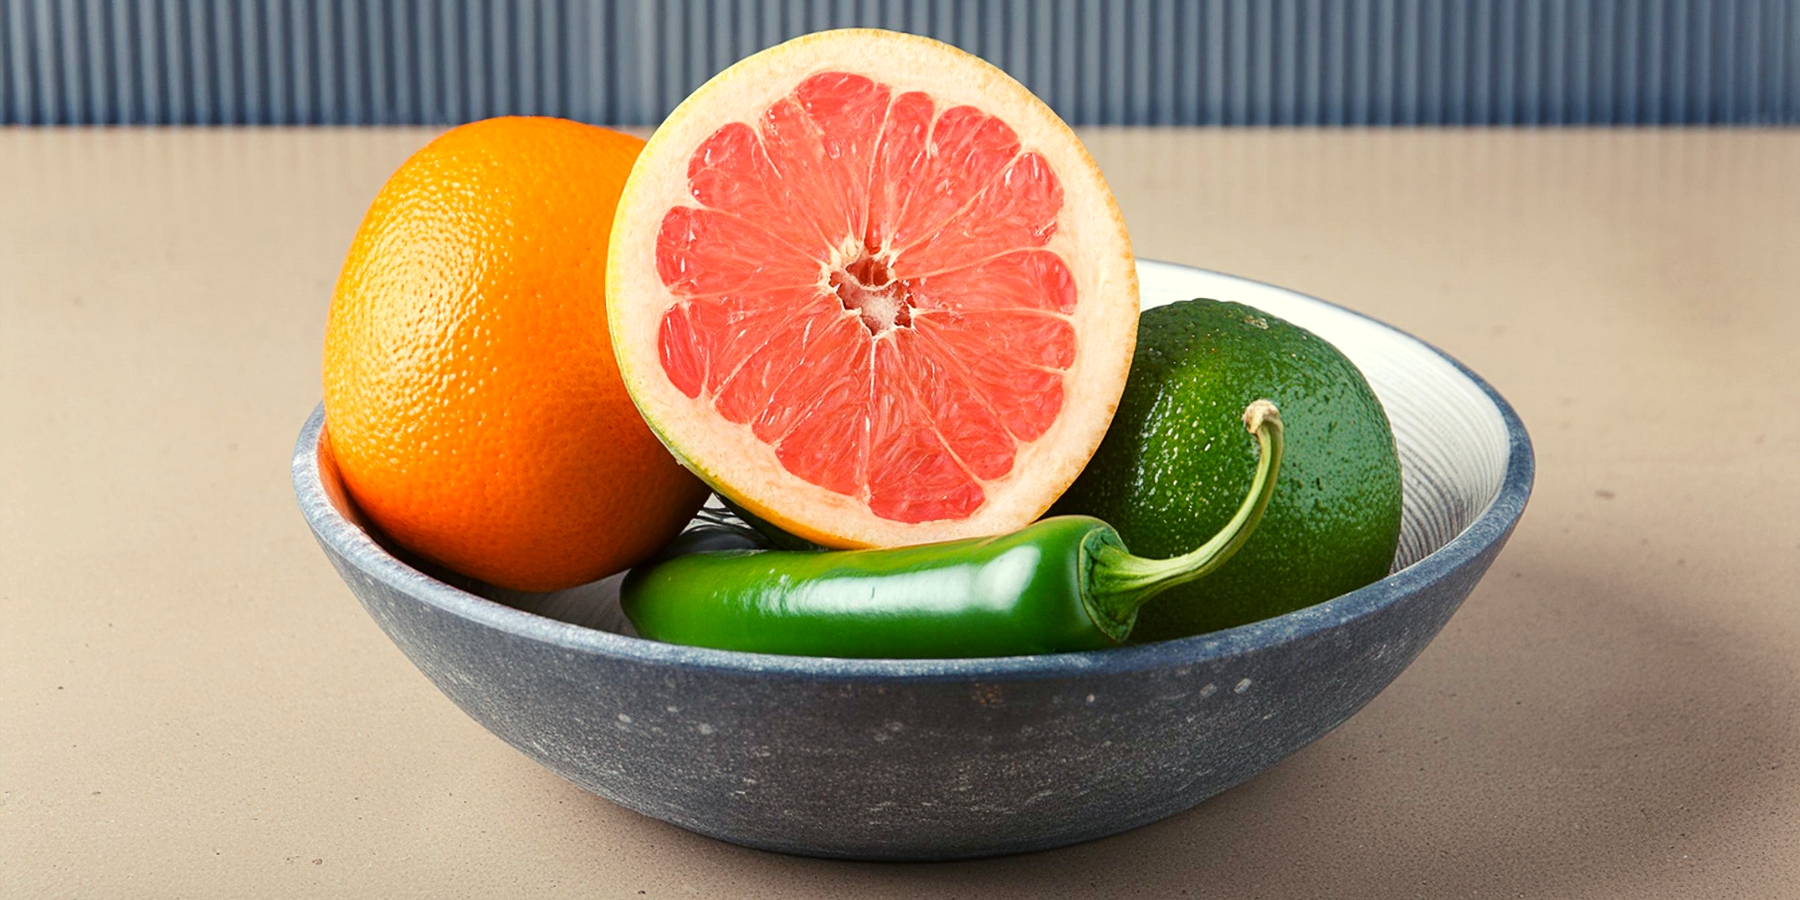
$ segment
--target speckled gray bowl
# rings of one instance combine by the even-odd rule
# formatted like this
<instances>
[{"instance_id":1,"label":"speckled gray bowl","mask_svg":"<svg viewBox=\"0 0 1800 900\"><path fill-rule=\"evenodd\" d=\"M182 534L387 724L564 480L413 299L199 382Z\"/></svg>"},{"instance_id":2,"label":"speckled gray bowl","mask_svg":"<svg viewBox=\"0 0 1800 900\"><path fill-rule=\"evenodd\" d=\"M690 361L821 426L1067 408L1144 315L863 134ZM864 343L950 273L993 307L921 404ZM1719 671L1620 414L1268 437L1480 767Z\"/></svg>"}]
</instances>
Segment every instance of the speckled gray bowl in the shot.
<instances>
[{"instance_id":1,"label":"speckled gray bowl","mask_svg":"<svg viewBox=\"0 0 1800 900\"><path fill-rule=\"evenodd\" d=\"M605 583L554 595L504 595L404 561L364 528L319 447L321 413L308 420L294 451L292 477L306 519L337 570L382 629L444 693L481 724L537 762L581 787L633 810L717 838L765 849L821 856L900 860L950 859L1044 849L1112 834L1170 816L1246 780L1345 721L1395 678L1443 626L1497 555L1526 504L1533 476L1532 452L1523 426L1501 396L1470 372L1418 340L1347 310L1267 285L1169 264L1140 262L1146 306L1199 296L1244 302L1305 326L1336 344L1364 370L1391 415L1401 449L1406 496L1402 543L1394 573L1380 582L1306 610L1211 635L1100 652L1015 658L915 661L794 658L677 647L630 637Z\"/></svg>"}]
</instances>

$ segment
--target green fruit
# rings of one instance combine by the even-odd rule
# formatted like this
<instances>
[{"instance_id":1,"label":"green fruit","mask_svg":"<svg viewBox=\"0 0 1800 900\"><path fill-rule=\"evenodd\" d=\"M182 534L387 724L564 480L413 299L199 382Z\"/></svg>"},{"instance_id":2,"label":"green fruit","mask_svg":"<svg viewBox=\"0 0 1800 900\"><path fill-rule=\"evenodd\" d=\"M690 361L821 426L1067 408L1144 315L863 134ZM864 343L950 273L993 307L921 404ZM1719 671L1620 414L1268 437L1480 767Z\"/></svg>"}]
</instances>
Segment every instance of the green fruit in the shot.
<instances>
[{"instance_id":1,"label":"green fruit","mask_svg":"<svg viewBox=\"0 0 1800 900\"><path fill-rule=\"evenodd\" d=\"M1359 370L1332 345L1306 330L1241 304L1198 299L1147 310L1141 315L1136 356L1116 415L1100 448L1051 513L1092 515L1114 525L1134 555L1162 558L1185 553L1209 538L1227 522L1249 488L1257 459L1257 444L1240 419L1249 402L1263 397L1276 403L1286 427L1286 448L1271 504L1251 538L1222 568L1203 579L1170 590L1142 609L1133 639L1149 641L1193 635L1253 622L1324 601L1386 576L1396 552L1401 518L1402 488L1395 442L1385 412Z\"/></svg>"}]
</instances>

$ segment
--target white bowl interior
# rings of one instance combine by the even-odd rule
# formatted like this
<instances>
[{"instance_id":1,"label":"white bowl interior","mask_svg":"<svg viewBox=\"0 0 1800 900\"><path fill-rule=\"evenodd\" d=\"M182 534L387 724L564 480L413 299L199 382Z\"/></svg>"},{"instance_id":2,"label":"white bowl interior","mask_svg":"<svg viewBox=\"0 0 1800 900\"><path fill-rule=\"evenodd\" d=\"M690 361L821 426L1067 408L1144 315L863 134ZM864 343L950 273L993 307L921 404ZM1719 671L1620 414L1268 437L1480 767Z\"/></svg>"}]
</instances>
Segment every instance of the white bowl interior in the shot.
<instances>
[{"instance_id":1,"label":"white bowl interior","mask_svg":"<svg viewBox=\"0 0 1800 900\"><path fill-rule=\"evenodd\" d=\"M1240 302L1306 328L1333 344L1360 368L1382 403L1395 433L1401 464L1404 496L1402 531L1393 571L1409 566L1439 549L1470 525L1501 491L1510 444L1502 413L1480 385L1434 349L1400 331L1331 304L1263 283L1167 263L1139 261L1143 307L1147 308L1195 298Z\"/></svg>"}]
</instances>

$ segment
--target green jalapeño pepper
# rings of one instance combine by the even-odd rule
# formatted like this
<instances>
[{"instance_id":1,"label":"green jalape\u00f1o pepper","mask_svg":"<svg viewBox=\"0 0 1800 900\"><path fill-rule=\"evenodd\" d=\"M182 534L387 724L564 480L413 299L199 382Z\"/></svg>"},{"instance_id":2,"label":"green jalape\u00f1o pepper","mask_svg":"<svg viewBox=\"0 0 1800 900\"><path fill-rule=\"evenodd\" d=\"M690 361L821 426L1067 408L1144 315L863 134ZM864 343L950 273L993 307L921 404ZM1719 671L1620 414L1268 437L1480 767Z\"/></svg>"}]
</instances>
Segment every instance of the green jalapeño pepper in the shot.
<instances>
[{"instance_id":1,"label":"green jalape\u00f1o pepper","mask_svg":"<svg viewBox=\"0 0 1800 900\"><path fill-rule=\"evenodd\" d=\"M1234 516L1218 534L1188 554L1161 561L1131 555L1113 527L1085 515L1052 517L1007 535L895 548L839 551L703 550L672 556L632 569L621 586L622 607L641 636L667 642L721 649L794 655L873 658L939 658L1000 656L1104 649L1125 641L1143 604L1167 588L1202 577L1222 565L1248 539L1272 496L1282 453L1282 423L1274 404L1260 399L1245 410L1244 421L1259 443L1260 459L1249 493Z\"/></svg>"}]
</instances>

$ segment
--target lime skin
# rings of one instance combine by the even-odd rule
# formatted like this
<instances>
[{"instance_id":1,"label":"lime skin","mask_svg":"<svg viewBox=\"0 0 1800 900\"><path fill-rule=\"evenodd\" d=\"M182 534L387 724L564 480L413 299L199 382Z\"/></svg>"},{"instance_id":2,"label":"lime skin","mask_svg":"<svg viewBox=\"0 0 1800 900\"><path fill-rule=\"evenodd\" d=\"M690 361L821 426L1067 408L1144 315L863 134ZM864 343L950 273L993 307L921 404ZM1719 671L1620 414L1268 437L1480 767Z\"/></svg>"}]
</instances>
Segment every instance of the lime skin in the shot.
<instances>
[{"instance_id":1,"label":"lime skin","mask_svg":"<svg viewBox=\"0 0 1800 900\"><path fill-rule=\"evenodd\" d=\"M1262 397L1275 402L1286 425L1286 449L1271 504L1249 541L1222 568L1205 578L1169 590L1144 606L1132 636L1138 642L1171 639L1242 625L1310 606L1376 581L1388 573L1397 548L1402 506L1400 467L1391 428L1382 406L1359 370L1330 343L1299 327L1242 304L1194 299L1144 311L1135 356L1119 409L1099 450L1050 513L1093 515L1113 525L1133 553L1158 559L1182 554L1207 541L1226 524L1249 489L1257 461L1257 443L1241 421L1245 406Z\"/></svg>"}]
</instances>

